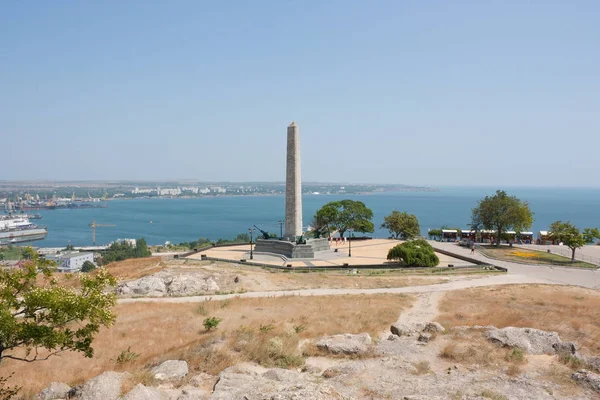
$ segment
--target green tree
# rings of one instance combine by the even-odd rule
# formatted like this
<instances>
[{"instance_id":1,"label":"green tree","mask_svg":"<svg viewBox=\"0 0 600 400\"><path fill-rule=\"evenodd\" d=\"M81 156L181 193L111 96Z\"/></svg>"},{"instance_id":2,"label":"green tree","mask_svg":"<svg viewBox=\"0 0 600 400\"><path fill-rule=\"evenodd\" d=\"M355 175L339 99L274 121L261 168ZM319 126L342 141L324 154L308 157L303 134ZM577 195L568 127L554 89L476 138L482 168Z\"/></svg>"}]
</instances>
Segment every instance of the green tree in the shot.
<instances>
[{"instance_id":1,"label":"green tree","mask_svg":"<svg viewBox=\"0 0 600 400\"><path fill-rule=\"evenodd\" d=\"M499 246L502 236L507 230L511 229L519 232L530 228L533 222L533 214L527 202L521 200L514 196L510 196L504 191L497 190L495 196L487 196L483 199L479 201L477 206L472 211L472 220L471 225L474 230L486 229L495 230L496 246Z\"/></svg>"},{"instance_id":2,"label":"green tree","mask_svg":"<svg viewBox=\"0 0 600 400\"><path fill-rule=\"evenodd\" d=\"M87 357L93 357L92 340L101 327L113 325L115 318L112 309L116 302L116 295L106 291L116 284L116 279L103 269L93 276L84 275L80 276L81 288L76 290L58 286L56 280L52 278L53 263L38 257L37 253L29 248L30 260L20 269L0 271L0 361L10 359L30 362L47 359L52 356L65 351L80 351ZM47 350L42 356L39 352L40 348ZM45 278L39 279L40 273Z\"/></svg>"},{"instance_id":3,"label":"green tree","mask_svg":"<svg viewBox=\"0 0 600 400\"><path fill-rule=\"evenodd\" d=\"M383 228L388 229L389 233L397 239L410 239L420 235L420 226L417 217L413 214L409 214L406 212L393 211L392 213L384 218L384 223L380 226Z\"/></svg>"},{"instance_id":4,"label":"green tree","mask_svg":"<svg viewBox=\"0 0 600 400\"><path fill-rule=\"evenodd\" d=\"M442 229L430 229L428 233L429 238L437 240L437 239L441 239L442 233Z\"/></svg>"},{"instance_id":5,"label":"green tree","mask_svg":"<svg viewBox=\"0 0 600 400\"><path fill-rule=\"evenodd\" d=\"M82 266L81 271L85 273L90 272L96 269L96 265L90 261L85 261Z\"/></svg>"},{"instance_id":6,"label":"green tree","mask_svg":"<svg viewBox=\"0 0 600 400\"><path fill-rule=\"evenodd\" d=\"M550 234L553 240L556 240L563 243L563 244L571 249L572 253L571 261L575 262L575 254L577 249L583 247L584 245L593 243L595 239L600 238L600 231L596 228L585 228L583 232L582 232L570 222L563 222L559 220L554 222L550 226Z\"/></svg>"},{"instance_id":7,"label":"green tree","mask_svg":"<svg viewBox=\"0 0 600 400\"><path fill-rule=\"evenodd\" d=\"M411 240L398 245L389 250L387 257L388 260L403 261L405 266L416 267L433 267L439 264L439 259L435 253L433 247L426 241L422 239L415 240Z\"/></svg>"},{"instance_id":8,"label":"green tree","mask_svg":"<svg viewBox=\"0 0 600 400\"><path fill-rule=\"evenodd\" d=\"M322 208L318 210L314 217L318 226L325 227L328 231L337 230L342 238L345 232L349 229L359 232L374 232L374 226L372 222L373 214L372 210L367 207L363 202L350 200L346 200L336 201L325 204Z\"/></svg>"}]
</instances>

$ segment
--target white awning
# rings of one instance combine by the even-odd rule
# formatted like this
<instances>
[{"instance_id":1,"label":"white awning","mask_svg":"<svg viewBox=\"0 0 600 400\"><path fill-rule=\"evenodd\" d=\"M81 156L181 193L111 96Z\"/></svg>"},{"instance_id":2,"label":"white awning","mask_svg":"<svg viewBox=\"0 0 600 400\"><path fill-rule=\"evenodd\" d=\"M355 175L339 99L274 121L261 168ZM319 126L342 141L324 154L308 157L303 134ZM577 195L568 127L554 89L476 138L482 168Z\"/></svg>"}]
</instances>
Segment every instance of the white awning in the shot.
<instances>
[{"instance_id":1,"label":"white awning","mask_svg":"<svg viewBox=\"0 0 600 400\"><path fill-rule=\"evenodd\" d=\"M539 234L542 236L547 236L549 235L549 231L539 231Z\"/></svg>"},{"instance_id":2,"label":"white awning","mask_svg":"<svg viewBox=\"0 0 600 400\"><path fill-rule=\"evenodd\" d=\"M520 232L521 235L533 235L533 232Z\"/></svg>"},{"instance_id":3,"label":"white awning","mask_svg":"<svg viewBox=\"0 0 600 400\"><path fill-rule=\"evenodd\" d=\"M465 229L460 231L463 233L475 233L475 231L473 230L469 230Z\"/></svg>"},{"instance_id":4,"label":"white awning","mask_svg":"<svg viewBox=\"0 0 600 400\"><path fill-rule=\"evenodd\" d=\"M455 230L442 229L442 233L459 233L457 232L459 231Z\"/></svg>"},{"instance_id":5,"label":"white awning","mask_svg":"<svg viewBox=\"0 0 600 400\"><path fill-rule=\"evenodd\" d=\"M504 233L514 235L517 233L514 231L507 231Z\"/></svg>"}]
</instances>

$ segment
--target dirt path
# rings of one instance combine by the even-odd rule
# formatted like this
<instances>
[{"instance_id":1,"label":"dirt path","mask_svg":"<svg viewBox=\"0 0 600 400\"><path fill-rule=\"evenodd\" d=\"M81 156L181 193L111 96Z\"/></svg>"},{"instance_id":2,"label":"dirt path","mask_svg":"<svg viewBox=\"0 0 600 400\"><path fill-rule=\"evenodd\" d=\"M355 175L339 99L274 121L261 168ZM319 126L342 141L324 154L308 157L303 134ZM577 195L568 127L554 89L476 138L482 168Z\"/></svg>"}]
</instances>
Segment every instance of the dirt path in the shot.
<instances>
[{"instance_id":1,"label":"dirt path","mask_svg":"<svg viewBox=\"0 0 600 400\"><path fill-rule=\"evenodd\" d=\"M469 280L453 281L440 284L394 288L356 289L311 289L276 291L248 292L240 294L217 295L178 297L142 298L127 298L118 300L119 304L144 302L167 303L185 303L202 302L208 300L223 300L233 298L260 298L294 296L325 296L340 295L396 293L418 293L441 292L475 287L510 284L535 283L555 283L545 279L536 277L513 274L503 275L487 276L482 278Z\"/></svg>"},{"instance_id":2,"label":"dirt path","mask_svg":"<svg viewBox=\"0 0 600 400\"><path fill-rule=\"evenodd\" d=\"M396 323L408 325L426 321L426 322L434 320L438 313L438 305L442 295L442 292L426 292L418 295L416 300L410 309L402 313Z\"/></svg>"}]
</instances>

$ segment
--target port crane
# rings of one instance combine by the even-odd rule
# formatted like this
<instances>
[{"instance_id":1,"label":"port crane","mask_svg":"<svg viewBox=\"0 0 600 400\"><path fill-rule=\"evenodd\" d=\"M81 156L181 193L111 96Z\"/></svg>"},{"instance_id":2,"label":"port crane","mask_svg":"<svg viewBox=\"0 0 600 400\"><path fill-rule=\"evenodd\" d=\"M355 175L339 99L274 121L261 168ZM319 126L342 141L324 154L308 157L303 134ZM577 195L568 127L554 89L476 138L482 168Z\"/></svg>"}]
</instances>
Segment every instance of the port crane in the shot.
<instances>
[{"instance_id":1,"label":"port crane","mask_svg":"<svg viewBox=\"0 0 600 400\"><path fill-rule=\"evenodd\" d=\"M95 220L93 220L89 225L92 229L92 239L94 247L96 244L96 228L99 227L113 227L117 225L111 224L96 224Z\"/></svg>"}]
</instances>

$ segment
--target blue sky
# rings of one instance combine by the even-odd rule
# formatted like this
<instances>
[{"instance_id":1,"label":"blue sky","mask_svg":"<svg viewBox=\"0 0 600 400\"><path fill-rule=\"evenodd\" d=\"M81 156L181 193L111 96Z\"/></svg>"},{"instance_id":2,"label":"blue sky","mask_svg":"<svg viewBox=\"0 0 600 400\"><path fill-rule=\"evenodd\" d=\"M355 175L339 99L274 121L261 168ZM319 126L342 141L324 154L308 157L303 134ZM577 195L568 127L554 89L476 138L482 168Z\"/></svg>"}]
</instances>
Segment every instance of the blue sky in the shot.
<instances>
[{"instance_id":1,"label":"blue sky","mask_svg":"<svg viewBox=\"0 0 600 400\"><path fill-rule=\"evenodd\" d=\"M444 185L527 186L598 186L598 160L600 137L600 1L560 1L411 1L129 1L122 2L10 1L0 2L0 135L2 150L2 179L185 179L244 181L285 179L285 127L293 120L301 127L303 180Z\"/></svg>"}]
</instances>

